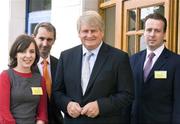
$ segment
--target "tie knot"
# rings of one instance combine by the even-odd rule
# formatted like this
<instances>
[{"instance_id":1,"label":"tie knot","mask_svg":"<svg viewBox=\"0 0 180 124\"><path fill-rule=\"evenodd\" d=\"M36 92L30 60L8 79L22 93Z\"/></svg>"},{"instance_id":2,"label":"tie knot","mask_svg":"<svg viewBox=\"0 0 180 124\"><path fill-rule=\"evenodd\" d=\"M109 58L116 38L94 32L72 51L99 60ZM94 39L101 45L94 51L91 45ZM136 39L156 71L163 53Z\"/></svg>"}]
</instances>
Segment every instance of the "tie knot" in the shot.
<instances>
[{"instance_id":1,"label":"tie knot","mask_svg":"<svg viewBox=\"0 0 180 124\"><path fill-rule=\"evenodd\" d=\"M89 51L84 54L87 56L91 56L93 53Z\"/></svg>"},{"instance_id":2,"label":"tie knot","mask_svg":"<svg viewBox=\"0 0 180 124\"><path fill-rule=\"evenodd\" d=\"M85 59L86 57L89 61L90 57L94 54L93 53L88 51L88 52L85 53Z\"/></svg>"},{"instance_id":3,"label":"tie knot","mask_svg":"<svg viewBox=\"0 0 180 124\"><path fill-rule=\"evenodd\" d=\"M43 60L43 64L46 65L48 65L48 61L47 60Z\"/></svg>"},{"instance_id":4,"label":"tie knot","mask_svg":"<svg viewBox=\"0 0 180 124\"><path fill-rule=\"evenodd\" d=\"M153 58L155 55L156 54L152 52L148 54L148 58L150 59L154 59Z\"/></svg>"}]
</instances>

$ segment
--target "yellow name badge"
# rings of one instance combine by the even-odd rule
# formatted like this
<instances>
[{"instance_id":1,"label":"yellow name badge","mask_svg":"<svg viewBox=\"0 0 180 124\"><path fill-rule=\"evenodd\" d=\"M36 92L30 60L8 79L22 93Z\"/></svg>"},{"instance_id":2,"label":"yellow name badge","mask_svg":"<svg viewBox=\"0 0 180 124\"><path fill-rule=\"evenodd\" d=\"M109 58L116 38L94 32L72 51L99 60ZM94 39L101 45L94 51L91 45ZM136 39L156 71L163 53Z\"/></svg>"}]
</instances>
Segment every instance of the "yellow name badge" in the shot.
<instances>
[{"instance_id":1,"label":"yellow name badge","mask_svg":"<svg viewBox=\"0 0 180 124\"><path fill-rule=\"evenodd\" d=\"M32 95L43 95L43 92L41 87L31 87L32 93Z\"/></svg>"},{"instance_id":2,"label":"yellow name badge","mask_svg":"<svg viewBox=\"0 0 180 124\"><path fill-rule=\"evenodd\" d=\"M154 71L154 78L157 79L166 79L167 77L167 71Z\"/></svg>"}]
</instances>

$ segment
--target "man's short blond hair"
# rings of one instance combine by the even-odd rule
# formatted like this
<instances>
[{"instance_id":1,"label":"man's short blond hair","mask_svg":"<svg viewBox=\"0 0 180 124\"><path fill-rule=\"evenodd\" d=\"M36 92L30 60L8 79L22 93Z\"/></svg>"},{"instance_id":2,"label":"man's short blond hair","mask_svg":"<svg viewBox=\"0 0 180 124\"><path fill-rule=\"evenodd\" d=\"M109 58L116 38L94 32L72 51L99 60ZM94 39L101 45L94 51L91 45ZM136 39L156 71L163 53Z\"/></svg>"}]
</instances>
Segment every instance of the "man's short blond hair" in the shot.
<instances>
[{"instance_id":1,"label":"man's short blond hair","mask_svg":"<svg viewBox=\"0 0 180 124\"><path fill-rule=\"evenodd\" d=\"M91 26L94 27L98 27L101 32L104 32L104 23L101 16L95 11L85 11L79 18L77 21L77 30L79 33L81 29L81 25L84 24L86 24Z\"/></svg>"}]
</instances>

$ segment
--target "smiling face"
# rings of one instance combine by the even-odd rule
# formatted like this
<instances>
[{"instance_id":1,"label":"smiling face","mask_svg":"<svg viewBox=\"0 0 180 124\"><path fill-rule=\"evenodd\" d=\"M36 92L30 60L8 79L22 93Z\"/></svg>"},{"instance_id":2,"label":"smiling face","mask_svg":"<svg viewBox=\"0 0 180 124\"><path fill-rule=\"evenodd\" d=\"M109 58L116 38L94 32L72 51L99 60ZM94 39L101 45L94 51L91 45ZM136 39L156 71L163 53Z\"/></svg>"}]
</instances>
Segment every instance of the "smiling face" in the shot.
<instances>
[{"instance_id":1,"label":"smiling face","mask_svg":"<svg viewBox=\"0 0 180 124\"><path fill-rule=\"evenodd\" d=\"M30 72L32 64L34 63L36 56L35 47L34 43L31 43L27 49L22 52L18 52L16 56L17 60L17 66L15 67L17 70L21 70L23 72Z\"/></svg>"},{"instance_id":2,"label":"smiling face","mask_svg":"<svg viewBox=\"0 0 180 124\"><path fill-rule=\"evenodd\" d=\"M104 34L97 26L93 26L89 24L82 24L79 32L79 38L80 38L83 45L89 50L91 50L97 48L101 42L104 35Z\"/></svg>"},{"instance_id":3,"label":"smiling face","mask_svg":"<svg viewBox=\"0 0 180 124\"><path fill-rule=\"evenodd\" d=\"M101 16L95 11L85 11L79 18L77 21L77 28L79 35L80 41L81 39L82 45L83 45L87 48L85 49L91 50L95 49L99 46L102 41L104 34L104 24Z\"/></svg>"},{"instance_id":4,"label":"smiling face","mask_svg":"<svg viewBox=\"0 0 180 124\"><path fill-rule=\"evenodd\" d=\"M145 29L144 33L145 41L149 49L153 51L154 50L161 46L164 42L165 33L164 30L164 24L162 20L154 19L148 19L145 24Z\"/></svg>"}]
</instances>

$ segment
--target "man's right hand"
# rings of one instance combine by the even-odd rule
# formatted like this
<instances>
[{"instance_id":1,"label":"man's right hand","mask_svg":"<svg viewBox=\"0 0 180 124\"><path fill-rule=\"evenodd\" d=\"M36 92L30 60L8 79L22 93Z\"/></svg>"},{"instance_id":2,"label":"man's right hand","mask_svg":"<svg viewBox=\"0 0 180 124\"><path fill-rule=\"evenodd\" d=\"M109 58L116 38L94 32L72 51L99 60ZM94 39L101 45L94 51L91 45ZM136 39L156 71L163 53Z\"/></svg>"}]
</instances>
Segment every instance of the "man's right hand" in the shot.
<instances>
[{"instance_id":1,"label":"man's right hand","mask_svg":"<svg viewBox=\"0 0 180 124\"><path fill-rule=\"evenodd\" d=\"M67 106L67 111L68 113L71 117L76 118L81 114L82 109L79 104L80 103L70 101Z\"/></svg>"}]
</instances>

